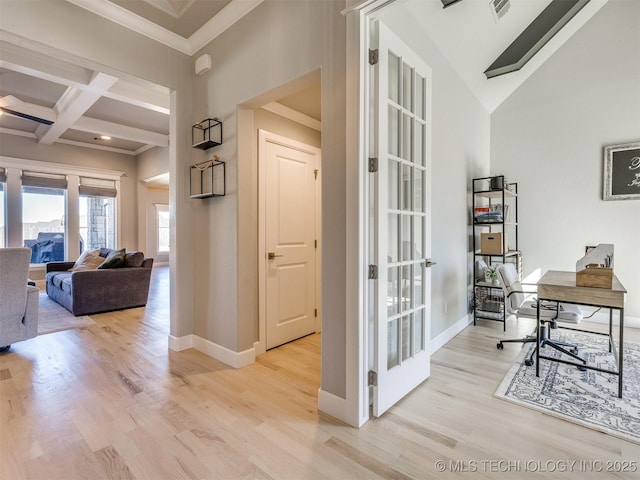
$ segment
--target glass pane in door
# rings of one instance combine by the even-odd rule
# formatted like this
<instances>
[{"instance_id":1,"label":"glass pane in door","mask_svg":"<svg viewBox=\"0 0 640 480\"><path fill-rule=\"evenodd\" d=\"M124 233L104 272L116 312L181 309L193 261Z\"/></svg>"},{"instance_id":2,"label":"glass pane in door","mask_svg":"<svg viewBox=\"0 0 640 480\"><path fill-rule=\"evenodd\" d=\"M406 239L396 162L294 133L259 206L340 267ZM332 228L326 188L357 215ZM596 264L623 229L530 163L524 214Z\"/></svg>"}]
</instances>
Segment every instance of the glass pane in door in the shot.
<instances>
[{"instance_id":1,"label":"glass pane in door","mask_svg":"<svg viewBox=\"0 0 640 480\"><path fill-rule=\"evenodd\" d=\"M400 111L392 106L389 106L388 111L388 154L398 157L400 153L399 150L399 143L400 135L399 131L400 127Z\"/></svg>"},{"instance_id":2,"label":"glass pane in door","mask_svg":"<svg viewBox=\"0 0 640 480\"><path fill-rule=\"evenodd\" d=\"M401 62L400 58L393 53L394 52L389 51L388 68L388 96L390 101L397 103L395 104L400 104L400 78L401 70L400 68Z\"/></svg>"},{"instance_id":3,"label":"glass pane in door","mask_svg":"<svg viewBox=\"0 0 640 480\"><path fill-rule=\"evenodd\" d=\"M400 326L399 319L390 320L387 325L387 369L390 369L400 364L400 352L399 343L400 339L399 328Z\"/></svg>"},{"instance_id":4,"label":"glass pane in door","mask_svg":"<svg viewBox=\"0 0 640 480\"><path fill-rule=\"evenodd\" d=\"M401 343L402 347L402 359L403 361L411 357L411 340L412 336L411 327L411 316L407 315L402 317Z\"/></svg>"}]
</instances>

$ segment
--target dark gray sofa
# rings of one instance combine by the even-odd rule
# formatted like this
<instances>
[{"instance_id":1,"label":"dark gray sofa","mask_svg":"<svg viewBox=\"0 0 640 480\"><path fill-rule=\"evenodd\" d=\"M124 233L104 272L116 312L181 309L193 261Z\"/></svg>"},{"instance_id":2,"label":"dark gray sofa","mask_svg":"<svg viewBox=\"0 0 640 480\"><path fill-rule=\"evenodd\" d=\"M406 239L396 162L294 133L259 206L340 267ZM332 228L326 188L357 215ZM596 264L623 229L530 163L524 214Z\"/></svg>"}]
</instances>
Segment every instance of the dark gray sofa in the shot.
<instances>
[{"instance_id":1,"label":"dark gray sofa","mask_svg":"<svg viewBox=\"0 0 640 480\"><path fill-rule=\"evenodd\" d=\"M142 256L141 266L126 266L117 268L74 271L68 271L73 267L75 262L50 262L46 264L46 291L49 297L64 307L76 316L142 306L146 305L148 296L153 259Z\"/></svg>"}]
</instances>

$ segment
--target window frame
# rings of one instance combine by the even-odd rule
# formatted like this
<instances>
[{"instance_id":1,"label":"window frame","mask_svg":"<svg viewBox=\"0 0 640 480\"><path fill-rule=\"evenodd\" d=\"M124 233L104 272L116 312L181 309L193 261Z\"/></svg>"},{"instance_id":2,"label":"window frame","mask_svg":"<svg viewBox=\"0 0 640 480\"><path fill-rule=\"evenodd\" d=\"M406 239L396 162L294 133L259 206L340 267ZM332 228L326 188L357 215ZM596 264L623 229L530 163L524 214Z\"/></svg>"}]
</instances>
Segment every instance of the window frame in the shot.
<instances>
[{"instance_id":1,"label":"window frame","mask_svg":"<svg viewBox=\"0 0 640 480\"><path fill-rule=\"evenodd\" d=\"M21 175L23 170L54 174L62 174L67 176L67 191L65 203L65 239L65 260L72 260L78 258L80 234L79 223L79 186L81 177L87 177L114 181L117 192L115 208L115 236L116 246L121 244L121 221L122 216L120 196L121 192L121 178L124 172L48 162L4 156L0 156L0 167L4 168L7 176L5 186L5 204L6 246L11 247L22 247L24 243L22 231L22 190ZM34 264L41 267L45 264ZM75 212L72 216L69 212Z\"/></svg>"},{"instance_id":2,"label":"window frame","mask_svg":"<svg viewBox=\"0 0 640 480\"><path fill-rule=\"evenodd\" d=\"M155 225L156 247L156 253L159 255L169 255L171 251L171 247L170 244L167 250L162 250L160 244L160 212L167 212L169 215L169 205L167 204L154 203L155 211ZM170 226L166 227L170 232Z\"/></svg>"}]
</instances>

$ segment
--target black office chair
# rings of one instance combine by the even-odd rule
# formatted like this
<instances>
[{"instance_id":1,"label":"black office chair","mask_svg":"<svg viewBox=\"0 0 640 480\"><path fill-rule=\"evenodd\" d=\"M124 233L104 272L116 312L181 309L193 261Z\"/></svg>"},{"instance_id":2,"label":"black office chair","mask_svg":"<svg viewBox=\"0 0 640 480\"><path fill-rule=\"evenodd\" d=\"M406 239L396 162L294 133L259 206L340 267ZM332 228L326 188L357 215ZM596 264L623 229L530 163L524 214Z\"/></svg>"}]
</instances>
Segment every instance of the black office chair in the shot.
<instances>
[{"instance_id":1,"label":"black office chair","mask_svg":"<svg viewBox=\"0 0 640 480\"><path fill-rule=\"evenodd\" d=\"M558 321L578 324L582 319L583 315L581 309L576 305L553 302L542 302L540 306L540 349L549 346L585 364L586 360L578 356L578 345L551 339L549 330L558 328ZM506 263L498 266L498 276L504 295L505 315L513 315L532 318L537 318L537 300L533 295L534 291L525 291L519 279L513 263ZM502 340L496 344L498 349L504 349L504 343L536 343L536 335L530 335L523 338ZM534 357L536 350L534 349L525 361L525 365L530 366L534 364Z\"/></svg>"}]
</instances>

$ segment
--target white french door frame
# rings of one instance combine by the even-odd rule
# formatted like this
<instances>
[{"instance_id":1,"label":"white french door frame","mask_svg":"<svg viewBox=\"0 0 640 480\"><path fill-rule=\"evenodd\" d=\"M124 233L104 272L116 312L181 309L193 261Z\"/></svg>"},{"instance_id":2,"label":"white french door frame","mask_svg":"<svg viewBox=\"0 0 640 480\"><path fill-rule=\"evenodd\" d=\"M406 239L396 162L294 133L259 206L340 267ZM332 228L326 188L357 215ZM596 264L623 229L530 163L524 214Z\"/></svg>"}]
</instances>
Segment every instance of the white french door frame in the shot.
<instances>
[{"instance_id":1,"label":"white french door frame","mask_svg":"<svg viewBox=\"0 0 640 480\"><path fill-rule=\"evenodd\" d=\"M347 286L346 309L347 318L357 318L357 322L346 322L346 398L342 405L324 401L323 395L319 396L319 409L332 414L354 426L361 426L371 418L370 413L368 376L371 354L369 346L371 332L369 326L369 306L370 298L367 268L369 261L368 233L370 229L369 210L370 187L369 182L368 159L373 140L372 131L373 127L370 106L373 70L369 64L369 53L372 25L383 10L394 4L396 0L355 0L343 12L347 20L347 77L346 122L347 144L347 165L346 170L347 192Z\"/></svg>"},{"instance_id":2,"label":"white french door frame","mask_svg":"<svg viewBox=\"0 0 640 480\"><path fill-rule=\"evenodd\" d=\"M315 253L316 269L315 301L317 310L317 315L315 325L316 332L320 332L322 323L322 269L321 222L322 218L321 211L321 152L319 148L261 129L258 133L258 298L258 340L254 343L255 353L259 355L266 352L267 307L266 302L266 268L265 259L267 255L265 242L266 236L266 161L264 157L266 143L271 142L314 155L316 159L317 179L315 183L316 206L315 211L315 226L318 243Z\"/></svg>"}]
</instances>

